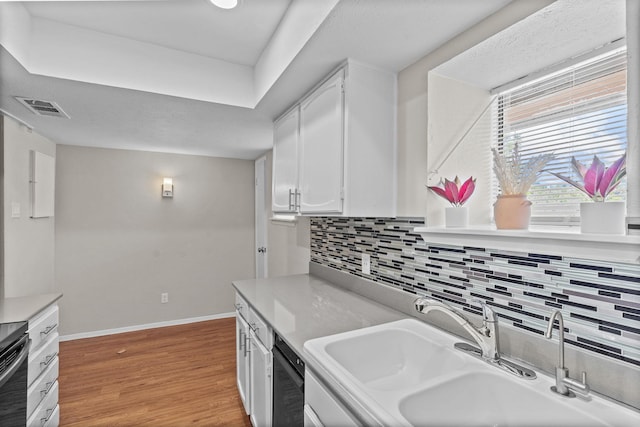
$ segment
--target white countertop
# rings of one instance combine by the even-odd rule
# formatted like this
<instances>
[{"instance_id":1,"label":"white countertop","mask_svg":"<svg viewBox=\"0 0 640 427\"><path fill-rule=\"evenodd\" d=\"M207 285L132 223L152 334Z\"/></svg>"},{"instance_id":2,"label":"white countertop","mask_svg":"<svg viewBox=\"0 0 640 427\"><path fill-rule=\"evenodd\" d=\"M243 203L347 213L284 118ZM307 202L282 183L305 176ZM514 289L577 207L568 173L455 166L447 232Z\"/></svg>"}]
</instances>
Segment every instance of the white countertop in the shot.
<instances>
[{"instance_id":1,"label":"white countertop","mask_svg":"<svg viewBox=\"0 0 640 427\"><path fill-rule=\"evenodd\" d=\"M233 286L247 301L300 356L302 354L304 342L311 339L362 328L406 318L407 315L311 275L305 274L273 278L234 281Z\"/></svg>"},{"instance_id":2,"label":"white countertop","mask_svg":"<svg viewBox=\"0 0 640 427\"><path fill-rule=\"evenodd\" d=\"M9 323L13 322L26 321L62 297L62 293L50 293L21 297L16 297L0 299L0 323Z\"/></svg>"}]
</instances>

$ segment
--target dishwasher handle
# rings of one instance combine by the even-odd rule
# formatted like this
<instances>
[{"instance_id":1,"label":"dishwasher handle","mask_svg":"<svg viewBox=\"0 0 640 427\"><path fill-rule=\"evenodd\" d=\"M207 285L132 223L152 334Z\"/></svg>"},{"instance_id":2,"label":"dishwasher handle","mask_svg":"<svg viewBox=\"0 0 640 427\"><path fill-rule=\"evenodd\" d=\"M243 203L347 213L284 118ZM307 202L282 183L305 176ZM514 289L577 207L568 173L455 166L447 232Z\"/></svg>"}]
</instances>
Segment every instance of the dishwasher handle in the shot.
<instances>
[{"instance_id":1,"label":"dishwasher handle","mask_svg":"<svg viewBox=\"0 0 640 427\"><path fill-rule=\"evenodd\" d=\"M28 355L31 342L28 335L26 333L22 338L15 342L5 353L9 353L14 350L19 346L23 345L22 349L14 361L0 376L0 387L2 387L13 375L16 372Z\"/></svg>"}]
</instances>

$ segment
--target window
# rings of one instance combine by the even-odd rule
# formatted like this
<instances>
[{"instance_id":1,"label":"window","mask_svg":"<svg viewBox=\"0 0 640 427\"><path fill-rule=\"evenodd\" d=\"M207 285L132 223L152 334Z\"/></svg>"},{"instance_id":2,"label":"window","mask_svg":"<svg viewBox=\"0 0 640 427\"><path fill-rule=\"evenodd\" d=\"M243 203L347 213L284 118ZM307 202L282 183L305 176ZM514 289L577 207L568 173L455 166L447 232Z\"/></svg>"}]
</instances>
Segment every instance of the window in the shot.
<instances>
[{"instance_id":1,"label":"window","mask_svg":"<svg viewBox=\"0 0 640 427\"><path fill-rule=\"evenodd\" d=\"M595 154L608 166L626 151L627 143L626 48L619 48L604 54L590 58L517 87L499 92L493 113L493 144L502 152L508 152L517 144L523 158L553 151L555 157L545 169L577 179L570 164L572 155L589 167ZM532 223L562 224L579 222L579 203L589 200L584 194L550 174L543 172L528 192L528 199L532 201ZM607 199L612 200L626 200L626 178ZM496 182L493 190L496 196L498 191Z\"/></svg>"}]
</instances>

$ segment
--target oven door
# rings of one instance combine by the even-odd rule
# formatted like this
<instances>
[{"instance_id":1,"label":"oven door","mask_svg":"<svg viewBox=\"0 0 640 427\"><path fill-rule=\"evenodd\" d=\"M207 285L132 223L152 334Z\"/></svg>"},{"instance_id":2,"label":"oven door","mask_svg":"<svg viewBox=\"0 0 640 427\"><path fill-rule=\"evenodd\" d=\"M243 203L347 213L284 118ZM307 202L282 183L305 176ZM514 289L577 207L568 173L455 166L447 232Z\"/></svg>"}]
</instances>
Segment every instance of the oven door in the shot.
<instances>
[{"instance_id":1,"label":"oven door","mask_svg":"<svg viewBox=\"0 0 640 427\"><path fill-rule=\"evenodd\" d=\"M273 399L273 426L283 427L292 426L302 426L304 423L304 379L291 365L284 355L275 346L273 349L273 365L274 371L273 384L274 388Z\"/></svg>"},{"instance_id":2,"label":"oven door","mask_svg":"<svg viewBox=\"0 0 640 427\"><path fill-rule=\"evenodd\" d=\"M28 335L24 334L23 336L0 354L0 365L3 369L0 372L0 426L5 427L10 427L17 426L22 427L26 424L27 418L27 374L29 343Z\"/></svg>"}]
</instances>

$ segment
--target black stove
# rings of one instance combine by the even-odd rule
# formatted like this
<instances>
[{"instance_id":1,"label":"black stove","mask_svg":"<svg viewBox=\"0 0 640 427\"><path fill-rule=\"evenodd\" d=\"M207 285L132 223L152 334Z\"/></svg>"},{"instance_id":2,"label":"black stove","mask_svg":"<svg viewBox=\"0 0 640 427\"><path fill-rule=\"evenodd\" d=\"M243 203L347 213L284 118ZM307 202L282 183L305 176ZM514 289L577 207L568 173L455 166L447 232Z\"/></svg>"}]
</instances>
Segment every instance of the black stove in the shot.
<instances>
[{"instance_id":1,"label":"black stove","mask_svg":"<svg viewBox=\"0 0 640 427\"><path fill-rule=\"evenodd\" d=\"M25 334L28 328L28 322L22 322L4 323L0 324L0 353L4 351L7 347L17 340L24 334Z\"/></svg>"}]
</instances>

